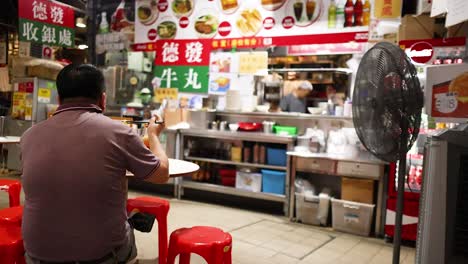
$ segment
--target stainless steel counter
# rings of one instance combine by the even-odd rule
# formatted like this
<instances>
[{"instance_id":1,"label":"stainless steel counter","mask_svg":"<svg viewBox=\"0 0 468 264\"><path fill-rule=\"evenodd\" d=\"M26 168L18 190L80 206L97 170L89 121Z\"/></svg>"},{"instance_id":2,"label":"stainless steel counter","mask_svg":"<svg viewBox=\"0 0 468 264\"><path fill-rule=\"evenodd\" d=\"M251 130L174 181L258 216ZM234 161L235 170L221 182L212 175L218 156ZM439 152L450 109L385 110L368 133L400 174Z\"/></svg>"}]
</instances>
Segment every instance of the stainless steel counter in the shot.
<instances>
[{"instance_id":1,"label":"stainless steel counter","mask_svg":"<svg viewBox=\"0 0 468 264\"><path fill-rule=\"evenodd\" d=\"M277 113L257 112L244 112L238 113L240 112L220 111L216 111L216 115L220 116L241 117L263 118L266 119L291 119L291 118L299 120L325 120L348 121L352 121L352 117L337 116L323 115L315 115L303 113L297 113L281 112Z\"/></svg>"},{"instance_id":2,"label":"stainless steel counter","mask_svg":"<svg viewBox=\"0 0 468 264\"><path fill-rule=\"evenodd\" d=\"M377 158L372 155L373 154L367 153L363 153L356 157L337 155L325 153L315 153L299 152L289 151L291 152L287 152L287 155L299 157L304 158L316 158L333 160L340 161L344 161L362 163L369 164L384 165L388 164L388 163Z\"/></svg>"},{"instance_id":3,"label":"stainless steel counter","mask_svg":"<svg viewBox=\"0 0 468 264\"><path fill-rule=\"evenodd\" d=\"M183 136L192 136L210 138L224 139L233 140L241 140L261 142L269 143L288 144L294 143L296 137L288 136L281 136L274 134L258 132L243 132L235 131L237 132L227 131L212 130L202 129L181 129L180 132Z\"/></svg>"}]
</instances>

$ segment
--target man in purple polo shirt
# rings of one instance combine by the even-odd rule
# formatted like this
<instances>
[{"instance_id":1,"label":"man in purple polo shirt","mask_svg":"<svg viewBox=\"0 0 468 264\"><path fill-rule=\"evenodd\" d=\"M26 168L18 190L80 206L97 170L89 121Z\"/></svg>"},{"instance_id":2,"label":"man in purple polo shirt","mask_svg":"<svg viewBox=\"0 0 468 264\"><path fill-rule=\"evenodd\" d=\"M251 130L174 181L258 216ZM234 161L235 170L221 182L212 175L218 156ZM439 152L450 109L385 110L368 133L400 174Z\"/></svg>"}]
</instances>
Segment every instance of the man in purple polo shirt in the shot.
<instances>
[{"instance_id":1,"label":"man in purple polo shirt","mask_svg":"<svg viewBox=\"0 0 468 264\"><path fill-rule=\"evenodd\" d=\"M150 149L145 146L139 136L128 127L103 115L102 112L105 108L104 77L100 70L90 65L68 65L57 76L57 86L60 105L53 117L32 127L21 137L21 146L25 200L23 222L22 226L27 263L39 264L52 263L81 263L92 264L125 263L137 257L133 231L127 221L126 205L127 191L126 170L132 172L136 179L145 180L156 183L165 183L168 179L168 159L158 139L163 127L155 123L156 118L152 119L148 129Z\"/></svg>"}]
</instances>

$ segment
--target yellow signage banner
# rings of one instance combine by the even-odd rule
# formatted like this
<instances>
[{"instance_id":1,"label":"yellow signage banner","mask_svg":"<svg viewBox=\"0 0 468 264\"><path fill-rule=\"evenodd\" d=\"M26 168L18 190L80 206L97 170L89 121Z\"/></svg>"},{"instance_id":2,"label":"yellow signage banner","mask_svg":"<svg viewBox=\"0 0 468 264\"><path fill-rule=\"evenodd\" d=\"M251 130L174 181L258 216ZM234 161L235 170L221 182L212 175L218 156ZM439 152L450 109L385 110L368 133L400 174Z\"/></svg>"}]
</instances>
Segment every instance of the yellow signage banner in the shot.
<instances>
[{"instance_id":1,"label":"yellow signage banner","mask_svg":"<svg viewBox=\"0 0 468 264\"><path fill-rule=\"evenodd\" d=\"M154 90L154 95L155 93L154 100L155 102L160 103L165 99L173 100L177 100L178 98L178 89L176 88L159 88Z\"/></svg>"}]
</instances>

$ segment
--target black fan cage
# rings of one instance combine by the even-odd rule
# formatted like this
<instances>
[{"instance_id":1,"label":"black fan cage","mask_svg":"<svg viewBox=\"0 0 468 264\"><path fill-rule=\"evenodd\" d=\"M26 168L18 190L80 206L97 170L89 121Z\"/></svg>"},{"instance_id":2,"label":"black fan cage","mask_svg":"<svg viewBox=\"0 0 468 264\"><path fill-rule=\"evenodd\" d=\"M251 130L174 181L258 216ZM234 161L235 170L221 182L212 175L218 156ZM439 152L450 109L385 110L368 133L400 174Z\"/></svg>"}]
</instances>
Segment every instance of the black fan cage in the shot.
<instances>
[{"instance_id":1,"label":"black fan cage","mask_svg":"<svg viewBox=\"0 0 468 264\"><path fill-rule=\"evenodd\" d=\"M416 69L402 49L392 44L383 42L377 44L364 55L358 69L353 96L353 122L357 133L361 141L368 151L383 160L390 162L397 160L409 150L417 138L420 126L422 109L424 102L422 89L418 79Z\"/></svg>"}]
</instances>

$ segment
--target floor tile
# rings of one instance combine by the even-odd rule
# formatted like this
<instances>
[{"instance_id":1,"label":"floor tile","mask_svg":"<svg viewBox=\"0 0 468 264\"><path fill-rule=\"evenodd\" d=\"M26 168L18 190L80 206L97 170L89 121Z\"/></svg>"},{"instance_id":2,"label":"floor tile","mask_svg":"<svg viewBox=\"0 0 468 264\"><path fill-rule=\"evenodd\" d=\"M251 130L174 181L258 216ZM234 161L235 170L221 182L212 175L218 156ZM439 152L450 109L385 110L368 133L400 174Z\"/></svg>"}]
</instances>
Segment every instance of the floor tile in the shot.
<instances>
[{"instance_id":1,"label":"floor tile","mask_svg":"<svg viewBox=\"0 0 468 264\"><path fill-rule=\"evenodd\" d=\"M190 227L196 225L205 225L218 227L230 233L233 238L232 258L234 264L343 264L347 263L360 264L384 264L391 263L392 253L392 247L381 239L368 238L337 232L332 229L294 223L290 223L285 217L271 215L238 209L182 200L170 199L171 208L168 217L168 232L172 231L182 227ZM135 233L137 243L139 264L152 264L157 263L158 252L157 229L156 225L150 233ZM415 252L414 248L403 247L401 251L401 264L413 264ZM6 193L0 192L0 208L8 207L8 197ZM192 255L191 264L204 264L206 263L199 255ZM134 197L153 194L130 191L128 197ZM22 193L22 202L25 197Z\"/></svg>"}]
</instances>

